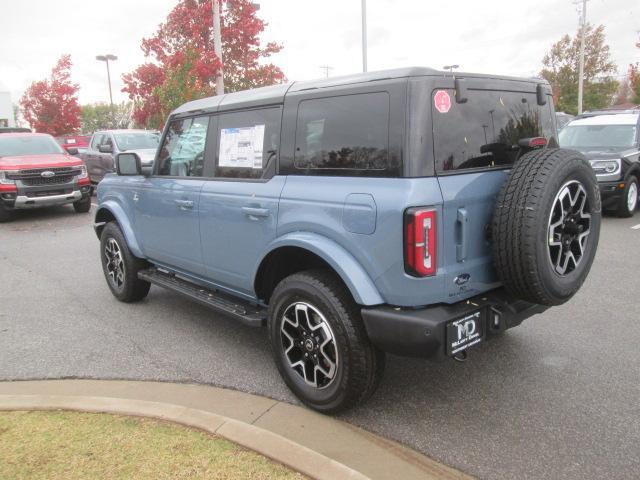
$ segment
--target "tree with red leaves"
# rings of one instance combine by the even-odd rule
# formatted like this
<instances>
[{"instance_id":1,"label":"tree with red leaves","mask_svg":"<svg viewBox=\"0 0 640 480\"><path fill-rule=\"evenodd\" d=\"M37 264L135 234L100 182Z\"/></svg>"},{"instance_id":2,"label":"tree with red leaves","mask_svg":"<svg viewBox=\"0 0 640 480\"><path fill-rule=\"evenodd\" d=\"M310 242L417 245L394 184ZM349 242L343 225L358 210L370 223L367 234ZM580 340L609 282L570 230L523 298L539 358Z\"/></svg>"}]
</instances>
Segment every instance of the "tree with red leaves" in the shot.
<instances>
[{"instance_id":1,"label":"tree with red leaves","mask_svg":"<svg viewBox=\"0 0 640 480\"><path fill-rule=\"evenodd\" d=\"M184 102L214 94L216 76L220 68L224 67L225 90L230 92L280 83L286 80L283 72L273 64L261 64L260 60L280 51L282 47L272 41L261 47L259 36L267 24L256 16L256 8L250 0L228 0L221 16L221 28L223 64L213 50L212 0L182 0L171 12L154 36L142 40L142 51L150 61L140 66L134 71L123 76L125 86L123 91L129 94L135 105L133 115L135 121L140 124L156 128L162 124L169 112Z\"/></svg>"},{"instance_id":2,"label":"tree with red leaves","mask_svg":"<svg viewBox=\"0 0 640 480\"><path fill-rule=\"evenodd\" d=\"M50 78L34 82L30 86L25 92L20 101L23 117L36 132L48 133L54 136L64 135L74 133L80 128L81 109L78 103L77 94L80 86L71 82L70 71L72 65L70 55L63 55L52 70Z\"/></svg>"}]
</instances>

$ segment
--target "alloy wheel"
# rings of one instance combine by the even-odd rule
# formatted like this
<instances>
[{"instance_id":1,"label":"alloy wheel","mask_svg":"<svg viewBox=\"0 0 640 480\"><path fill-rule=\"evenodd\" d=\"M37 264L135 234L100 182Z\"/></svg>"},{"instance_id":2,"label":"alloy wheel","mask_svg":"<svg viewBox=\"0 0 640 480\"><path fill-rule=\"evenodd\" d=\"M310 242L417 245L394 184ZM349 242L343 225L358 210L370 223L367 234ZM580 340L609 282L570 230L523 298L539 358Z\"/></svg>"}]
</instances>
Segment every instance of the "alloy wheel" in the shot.
<instances>
[{"instance_id":1,"label":"alloy wheel","mask_svg":"<svg viewBox=\"0 0 640 480\"><path fill-rule=\"evenodd\" d=\"M104 253L106 260L106 266L108 279L112 286L119 290L123 288L125 275L125 267L121 250L119 245L115 239L112 237L107 239L104 249Z\"/></svg>"},{"instance_id":2,"label":"alloy wheel","mask_svg":"<svg viewBox=\"0 0 640 480\"><path fill-rule=\"evenodd\" d=\"M285 356L291 368L304 380L307 385L320 389L326 388L335 380L339 361L338 351L334 334L331 327L322 313L315 307L305 302L295 302L285 309L281 322L280 333Z\"/></svg>"},{"instance_id":3,"label":"alloy wheel","mask_svg":"<svg viewBox=\"0 0 640 480\"><path fill-rule=\"evenodd\" d=\"M562 186L555 198L549 219L548 230L548 249L549 257L555 272L562 276L569 274L577 268L583 257L590 232L591 222L591 212L586 190L580 182L572 180Z\"/></svg>"},{"instance_id":4,"label":"alloy wheel","mask_svg":"<svg viewBox=\"0 0 640 480\"><path fill-rule=\"evenodd\" d=\"M633 213L636 209L638 198L638 187L636 183L632 182L629 187L627 200L627 204L629 212Z\"/></svg>"}]
</instances>

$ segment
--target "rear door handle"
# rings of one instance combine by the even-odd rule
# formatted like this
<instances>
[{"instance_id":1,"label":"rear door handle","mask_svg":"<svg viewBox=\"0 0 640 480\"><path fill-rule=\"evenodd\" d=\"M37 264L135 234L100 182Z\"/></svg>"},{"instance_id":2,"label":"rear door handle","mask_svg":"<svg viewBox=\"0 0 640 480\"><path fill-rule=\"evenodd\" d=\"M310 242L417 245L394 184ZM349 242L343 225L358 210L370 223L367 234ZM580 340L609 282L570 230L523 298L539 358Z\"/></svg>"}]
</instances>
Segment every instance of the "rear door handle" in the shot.
<instances>
[{"instance_id":1,"label":"rear door handle","mask_svg":"<svg viewBox=\"0 0 640 480\"><path fill-rule=\"evenodd\" d=\"M242 207L242 210L244 214L250 217L267 217L271 214L269 210L265 208L255 207Z\"/></svg>"},{"instance_id":2,"label":"rear door handle","mask_svg":"<svg viewBox=\"0 0 640 480\"><path fill-rule=\"evenodd\" d=\"M182 210L184 210L193 209L194 203L193 201L189 200L174 200L175 204Z\"/></svg>"},{"instance_id":3,"label":"rear door handle","mask_svg":"<svg viewBox=\"0 0 640 480\"><path fill-rule=\"evenodd\" d=\"M468 213L466 208L459 208L457 211L457 223L459 226L459 244L456 245L456 258L459 263L465 260L467 256L468 219Z\"/></svg>"}]
</instances>

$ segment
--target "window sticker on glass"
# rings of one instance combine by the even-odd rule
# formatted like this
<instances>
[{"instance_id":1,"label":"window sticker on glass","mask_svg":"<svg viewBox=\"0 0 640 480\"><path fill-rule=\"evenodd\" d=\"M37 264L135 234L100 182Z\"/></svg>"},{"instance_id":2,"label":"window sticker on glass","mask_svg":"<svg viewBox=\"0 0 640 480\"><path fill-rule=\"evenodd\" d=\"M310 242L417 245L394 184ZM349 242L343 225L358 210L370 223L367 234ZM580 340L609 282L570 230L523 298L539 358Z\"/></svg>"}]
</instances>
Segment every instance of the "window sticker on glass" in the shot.
<instances>
[{"instance_id":1,"label":"window sticker on glass","mask_svg":"<svg viewBox=\"0 0 640 480\"><path fill-rule=\"evenodd\" d=\"M221 167L232 167L262 169L263 148L265 127L264 123L250 127L230 128L225 128L221 129L220 137L219 160L218 165Z\"/></svg>"}]
</instances>

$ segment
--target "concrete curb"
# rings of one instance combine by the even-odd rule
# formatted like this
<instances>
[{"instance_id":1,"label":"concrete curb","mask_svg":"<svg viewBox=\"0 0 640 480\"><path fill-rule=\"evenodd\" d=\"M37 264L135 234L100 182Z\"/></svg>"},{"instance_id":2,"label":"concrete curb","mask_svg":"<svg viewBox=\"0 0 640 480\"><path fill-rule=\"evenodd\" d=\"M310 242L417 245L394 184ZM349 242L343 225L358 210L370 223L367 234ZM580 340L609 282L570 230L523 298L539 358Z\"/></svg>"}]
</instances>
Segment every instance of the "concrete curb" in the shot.
<instances>
[{"instance_id":1,"label":"concrete curb","mask_svg":"<svg viewBox=\"0 0 640 480\"><path fill-rule=\"evenodd\" d=\"M320 480L411 479L467 480L471 477L432 460L410 449L330 417L324 416L303 408L240 392L207 386L153 382L82 380L0 381L0 410L46 410L59 409L122 414L158 418L201 429L220 436L266 456L312 478Z\"/></svg>"}]
</instances>

